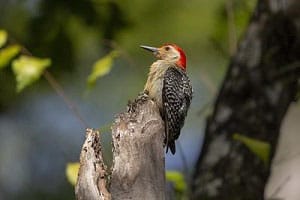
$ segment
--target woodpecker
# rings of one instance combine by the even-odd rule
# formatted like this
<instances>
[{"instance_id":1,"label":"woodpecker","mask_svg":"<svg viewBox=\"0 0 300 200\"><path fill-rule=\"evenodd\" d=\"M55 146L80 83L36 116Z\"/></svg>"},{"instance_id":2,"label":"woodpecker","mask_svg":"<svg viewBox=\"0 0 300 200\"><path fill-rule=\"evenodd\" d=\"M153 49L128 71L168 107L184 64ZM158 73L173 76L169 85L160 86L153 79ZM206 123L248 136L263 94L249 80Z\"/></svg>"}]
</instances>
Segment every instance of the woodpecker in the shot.
<instances>
[{"instance_id":1,"label":"woodpecker","mask_svg":"<svg viewBox=\"0 0 300 200\"><path fill-rule=\"evenodd\" d=\"M183 126L192 98L193 92L191 84L186 72L186 57L184 51L178 46L174 44L166 44L158 48L141 45L140 47L153 53L153 55L159 59L151 65L146 84L145 83L144 91L149 97L155 101L159 108L161 116L164 121L165 127L165 133L166 153L169 147L173 155L176 152L175 141L179 137L181 129Z\"/></svg>"}]
</instances>

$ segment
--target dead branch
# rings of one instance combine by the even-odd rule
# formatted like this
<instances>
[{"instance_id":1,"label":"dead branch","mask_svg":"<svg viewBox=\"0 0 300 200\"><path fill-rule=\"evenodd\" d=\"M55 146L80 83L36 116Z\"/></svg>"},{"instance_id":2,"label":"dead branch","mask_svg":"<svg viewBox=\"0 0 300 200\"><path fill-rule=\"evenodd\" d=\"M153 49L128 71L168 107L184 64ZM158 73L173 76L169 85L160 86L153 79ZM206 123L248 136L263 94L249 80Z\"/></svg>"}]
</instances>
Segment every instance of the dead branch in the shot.
<instances>
[{"instance_id":1,"label":"dead branch","mask_svg":"<svg viewBox=\"0 0 300 200\"><path fill-rule=\"evenodd\" d=\"M80 159L80 169L75 192L77 199L94 200L98 199L105 200L114 199L118 200L135 199L165 199L165 170L163 140L164 142L164 129L163 122L160 116L159 111L155 103L144 96L127 106L127 111L118 115L112 127L113 149L113 166L110 172L107 170L102 157L101 144L99 134L95 131L88 129L85 142L82 148Z\"/></svg>"}]
</instances>

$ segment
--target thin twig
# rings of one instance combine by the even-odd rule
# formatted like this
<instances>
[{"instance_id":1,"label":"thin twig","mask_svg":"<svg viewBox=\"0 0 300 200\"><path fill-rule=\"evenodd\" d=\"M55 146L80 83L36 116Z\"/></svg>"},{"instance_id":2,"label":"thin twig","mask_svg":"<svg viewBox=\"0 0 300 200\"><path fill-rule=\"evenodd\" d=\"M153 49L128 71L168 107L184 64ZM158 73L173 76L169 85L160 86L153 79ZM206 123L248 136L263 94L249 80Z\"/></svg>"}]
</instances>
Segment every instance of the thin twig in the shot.
<instances>
[{"instance_id":1,"label":"thin twig","mask_svg":"<svg viewBox=\"0 0 300 200\"><path fill-rule=\"evenodd\" d=\"M84 127L85 128L89 127L87 123L79 112L74 102L69 98L68 97L62 87L59 83L52 75L48 70L45 70L43 74L43 76L58 95L62 98L64 102L70 110L78 120ZM21 51L24 55L33 56L31 52L24 46L19 44L22 48ZM17 43L15 39L14 39L10 36L11 37L10 39L16 43Z\"/></svg>"},{"instance_id":2,"label":"thin twig","mask_svg":"<svg viewBox=\"0 0 300 200\"><path fill-rule=\"evenodd\" d=\"M50 85L55 91L63 100L67 106L74 115L80 122L85 128L89 127L87 123L79 112L77 108L77 107L74 102L70 100L64 91L62 87L58 82L52 75L49 71L45 70L43 74L44 78L47 80Z\"/></svg>"},{"instance_id":3,"label":"thin twig","mask_svg":"<svg viewBox=\"0 0 300 200\"><path fill-rule=\"evenodd\" d=\"M276 199L275 195L276 196L277 196L281 190L282 190L285 185L286 187L286 185L290 180L291 177L289 176L288 175L276 189L275 187L275 190L270 197L270 199Z\"/></svg>"}]
</instances>

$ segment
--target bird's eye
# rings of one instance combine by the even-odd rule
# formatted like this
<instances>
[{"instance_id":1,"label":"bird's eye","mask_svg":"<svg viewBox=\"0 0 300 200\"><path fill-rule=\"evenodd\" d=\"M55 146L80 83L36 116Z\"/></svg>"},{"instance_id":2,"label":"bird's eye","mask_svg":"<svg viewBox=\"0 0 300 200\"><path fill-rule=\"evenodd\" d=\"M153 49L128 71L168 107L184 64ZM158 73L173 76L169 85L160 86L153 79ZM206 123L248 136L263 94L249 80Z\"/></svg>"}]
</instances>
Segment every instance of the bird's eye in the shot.
<instances>
[{"instance_id":1,"label":"bird's eye","mask_svg":"<svg viewBox=\"0 0 300 200\"><path fill-rule=\"evenodd\" d=\"M170 49L169 45L168 47L167 45L165 48L166 51L169 51Z\"/></svg>"}]
</instances>

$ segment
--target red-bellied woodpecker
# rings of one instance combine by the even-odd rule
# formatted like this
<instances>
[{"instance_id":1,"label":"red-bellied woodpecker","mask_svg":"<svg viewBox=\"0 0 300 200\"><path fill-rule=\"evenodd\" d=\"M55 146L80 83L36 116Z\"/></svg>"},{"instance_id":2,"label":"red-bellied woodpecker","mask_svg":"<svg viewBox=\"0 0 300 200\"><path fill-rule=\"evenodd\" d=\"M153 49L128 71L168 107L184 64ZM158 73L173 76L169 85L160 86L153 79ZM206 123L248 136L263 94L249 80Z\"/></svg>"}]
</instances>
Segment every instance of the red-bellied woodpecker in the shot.
<instances>
[{"instance_id":1,"label":"red-bellied woodpecker","mask_svg":"<svg viewBox=\"0 0 300 200\"><path fill-rule=\"evenodd\" d=\"M174 44L166 44L159 48L151 47L142 45L141 48L150 51L159 59L151 65L144 91L149 97L155 101L159 108L163 120L165 124L165 128L167 151L169 147L173 155L176 152L175 141L179 137L182 126L183 127L186 115L190 105L193 93L189 78L186 73L186 58L185 54L181 48Z\"/></svg>"}]
</instances>

